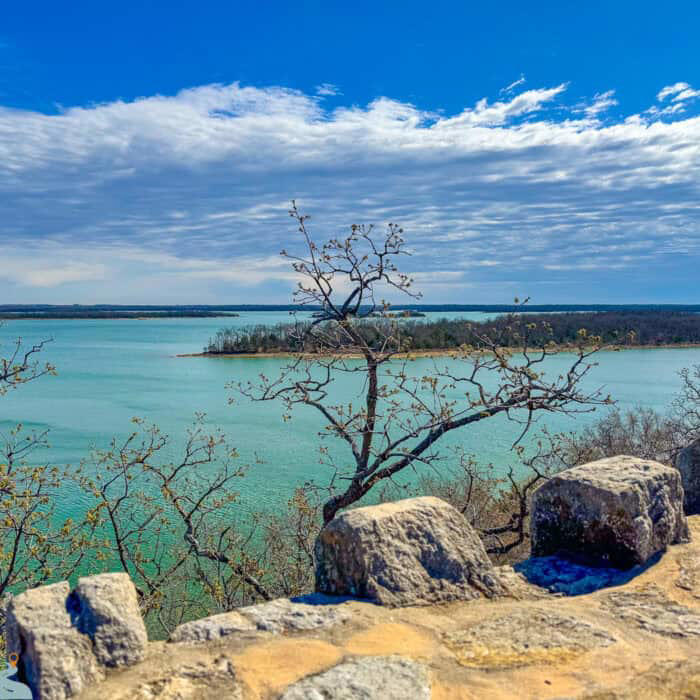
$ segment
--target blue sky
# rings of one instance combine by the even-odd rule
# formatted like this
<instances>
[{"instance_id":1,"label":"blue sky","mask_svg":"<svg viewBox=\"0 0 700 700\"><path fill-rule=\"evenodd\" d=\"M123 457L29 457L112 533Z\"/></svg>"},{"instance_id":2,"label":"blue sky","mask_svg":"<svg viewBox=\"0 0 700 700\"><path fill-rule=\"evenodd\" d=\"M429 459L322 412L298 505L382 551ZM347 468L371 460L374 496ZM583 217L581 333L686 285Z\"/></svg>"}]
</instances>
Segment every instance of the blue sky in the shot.
<instances>
[{"instance_id":1,"label":"blue sky","mask_svg":"<svg viewBox=\"0 0 700 700\"><path fill-rule=\"evenodd\" d=\"M428 302L499 303L529 294L535 302L700 302L700 8L697 3L462 3L183 3L171 2L65 3L36 2L4 8L0 34L0 300L5 303L195 303L287 302L294 279L277 255L282 246L293 251L296 238L285 210L292 197L311 215L316 236L338 235L350 222L401 222L414 255L405 261Z\"/></svg>"}]
</instances>

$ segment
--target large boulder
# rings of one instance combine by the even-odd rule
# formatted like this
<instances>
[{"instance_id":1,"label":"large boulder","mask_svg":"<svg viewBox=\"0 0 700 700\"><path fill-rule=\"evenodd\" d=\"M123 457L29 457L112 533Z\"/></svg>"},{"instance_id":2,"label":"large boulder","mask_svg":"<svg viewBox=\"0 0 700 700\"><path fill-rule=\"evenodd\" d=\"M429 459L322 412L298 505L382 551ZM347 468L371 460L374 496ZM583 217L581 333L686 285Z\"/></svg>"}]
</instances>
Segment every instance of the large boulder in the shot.
<instances>
[{"instance_id":1,"label":"large boulder","mask_svg":"<svg viewBox=\"0 0 700 700\"><path fill-rule=\"evenodd\" d=\"M687 541L689 537L687 522L683 510L683 491L679 472L658 462L622 455L585 464L561 472L544 483L533 495L531 522L532 537L531 546L533 556L556 554L574 555L595 563L625 569L644 563L653 555L665 549L667 545Z\"/></svg>"},{"instance_id":2,"label":"large boulder","mask_svg":"<svg viewBox=\"0 0 700 700\"><path fill-rule=\"evenodd\" d=\"M323 528L316 541L316 590L321 593L359 597L389 606L422 605L457 599L471 599L482 596L491 597L505 592L477 534L458 511L442 500L431 497L422 497L355 509L341 514Z\"/></svg>"},{"instance_id":3,"label":"large boulder","mask_svg":"<svg viewBox=\"0 0 700 700\"><path fill-rule=\"evenodd\" d=\"M684 505L686 514L691 515L700 514L700 439L693 443L679 452L675 460L675 465L680 473L685 496Z\"/></svg>"},{"instance_id":4,"label":"large boulder","mask_svg":"<svg viewBox=\"0 0 700 700\"><path fill-rule=\"evenodd\" d=\"M133 583L126 573L105 573L98 575L80 578L77 586L70 598L69 604L76 619L78 628L92 639L94 654L100 663L108 667L130 665L143 659L148 641L147 631L140 613L136 591Z\"/></svg>"},{"instance_id":5,"label":"large boulder","mask_svg":"<svg viewBox=\"0 0 700 700\"><path fill-rule=\"evenodd\" d=\"M18 678L30 686L36 699L61 700L78 694L88 686L104 678L104 667L132 665L144 657L147 645L147 633L139 611L135 588L127 575L120 572L80 578L75 590L71 594L68 581L31 589L11 599L7 607L5 629L7 651L19 653Z\"/></svg>"},{"instance_id":6,"label":"large boulder","mask_svg":"<svg viewBox=\"0 0 700 700\"><path fill-rule=\"evenodd\" d=\"M30 686L35 697L44 700L63 700L78 693L87 686L102 679L103 674L93 653L91 639L73 627L66 603L69 592L68 581L29 590L12 598L7 607L5 630L7 653L19 653L19 678Z\"/></svg>"}]
</instances>

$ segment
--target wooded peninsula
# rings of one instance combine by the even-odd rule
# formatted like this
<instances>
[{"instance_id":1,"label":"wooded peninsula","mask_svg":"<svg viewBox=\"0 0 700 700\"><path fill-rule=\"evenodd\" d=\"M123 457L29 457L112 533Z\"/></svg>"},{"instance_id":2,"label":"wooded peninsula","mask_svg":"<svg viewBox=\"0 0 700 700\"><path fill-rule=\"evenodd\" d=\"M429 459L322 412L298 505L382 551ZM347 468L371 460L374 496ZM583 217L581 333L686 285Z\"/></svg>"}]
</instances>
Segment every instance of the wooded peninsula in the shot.
<instances>
[{"instance_id":1,"label":"wooded peninsula","mask_svg":"<svg viewBox=\"0 0 700 700\"><path fill-rule=\"evenodd\" d=\"M600 343L606 345L654 347L693 345L700 344L700 313L674 311L610 311L605 312L531 313L523 314L529 328L528 343L535 347L551 343L564 346L580 342L582 332L589 338L598 337ZM496 340L501 347L520 347L523 341L522 336L513 331L513 315L506 314L487 321L449 320L422 321L389 319L358 319L355 323L359 331L370 344L383 338L386 331L382 324L396 323L396 331L411 351L443 351L455 350L465 345L477 348L487 346L483 339ZM313 335L301 341L309 322L270 325L259 325L242 328L223 328L211 339L204 349L205 355L264 354L314 352Z\"/></svg>"}]
</instances>

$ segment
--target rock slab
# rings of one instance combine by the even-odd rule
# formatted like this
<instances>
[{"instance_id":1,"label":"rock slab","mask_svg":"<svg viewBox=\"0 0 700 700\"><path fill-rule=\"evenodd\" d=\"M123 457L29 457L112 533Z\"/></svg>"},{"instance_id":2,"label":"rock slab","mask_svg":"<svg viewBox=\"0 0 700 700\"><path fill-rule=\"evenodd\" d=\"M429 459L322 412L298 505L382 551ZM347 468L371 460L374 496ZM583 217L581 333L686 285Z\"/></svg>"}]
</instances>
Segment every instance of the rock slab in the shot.
<instances>
[{"instance_id":1,"label":"rock slab","mask_svg":"<svg viewBox=\"0 0 700 700\"><path fill-rule=\"evenodd\" d=\"M680 473L684 492L684 506L686 515L693 515L700 514L700 439L687 447L680 451L675 460L675 465Z\"/></svg>"},{"instance_id":2,"label":"rock slab","mask_svg":"<svg viewBox=\"0 0 700 700\"><path fill-rule=\"evenodd\" d=\"M91 640L74 627L65 603L70 591L68 581L29 590L13 598L8 605L5 629L7 651L19 653L19 678L30 686L35 697L44 700L60 700L75 695L89 685L103 679L103 673L93 652Z\"/></svg>"},{"instance_id":3,"label":"rock slab","mask_svg":"<svg viewBox=\"0 0 700 700\"><path fill-rule=\"evenodd\" d=\"M398 657L366 657L342 663L320 674L302 680L289 687L282 696L281 700L368 700L430 700L431 694L427 671L423 666L411 660Z\"/></svg>"},{"instance_id":4,"label":"rock slab","mask_svg":"<svg viewBox=\"0 0 700 700\"><path fill-rule=\"evenodd\" d=\"M353 596L390 606L424 605L458 599L472 599L483 596L492 597L505 592L477 534L460 513L444 501L431 497L422 497L354 509L341 514L323 528L316 541L316 591L330 595Z\"/></svg>"},{"instance_id":5,"label":"rock slab","mask_svg":"<svg viewBox=\"0 0 700 700\"><path fill-rule=\"evenodd\" d=\"M288 599L277 599L272 601L242 608L236 610L181 624L171 634L168 641L174 643L187 643L194 644L216 640L234 634L265 632L280 634L326 628L346 622L350 615L349 611L336 604L328 604L328 598L316 604L298 602Z\"/></svg>"},{"instance_id":6,"label":"rock slab","mask_svg":"<svg viewBox=\"0 0 700 700\"><path fill-rule=\"evenodd\" d=\"M545 482L533 495L531 523L532 537L531 552L536 557L561 554L582 558L589 562L622 569L628 569L644 563L655 554L664 550L669 545L689 540L688 526L683 510L683 490L678 470L653 461L623 455L592 462L563 471Z\"/></svg>"},{"instance_id":7,"label":"rock slab","mask_svg":"<svg viewBox=\"0 0 700 700\"><path fill-rule=\"evenodd\" d=\"M524 611L519 610L504 616L488 619L464 630L446 636L445 641L461 665L473 668L515 668L536 663L565 663L588 650L609 646L616 641L608 632L583 620L544 609L532 609Z\"/></svg>"},{"instance_id":8,"label":"rock slab","mask_svg":"<svg viewBox=\"0 0 700 700\"><path fill-rule=\"evenodd\" d=\"M77 586L68 601L72 614L77 617L77 628L93 640L93 651L100 664L111 667L130 665L142 660L145 654L148 641L147 632L139 608L136 590L127 573L105 573L98 575L80 578Z\"/></svg>"}]
</instances>

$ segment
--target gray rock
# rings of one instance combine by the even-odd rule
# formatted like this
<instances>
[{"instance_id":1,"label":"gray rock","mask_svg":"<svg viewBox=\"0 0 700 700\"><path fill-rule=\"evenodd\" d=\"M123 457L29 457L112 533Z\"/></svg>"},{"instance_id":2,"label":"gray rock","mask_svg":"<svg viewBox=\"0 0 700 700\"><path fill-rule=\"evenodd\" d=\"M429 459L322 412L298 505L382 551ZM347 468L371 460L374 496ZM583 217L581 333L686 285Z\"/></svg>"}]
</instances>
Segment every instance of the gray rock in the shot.
<instances>
[{"instance_id":1,"label":"gray rock","mask_svg":"<svg viewBox=\"0 0 700 700\"><path fill-rule=\"evenodd\" d=\"M366 657L342 663L316 676L306 678L288 687L280 700L408 700L430 700L431 694L427 671L424 667L411 660L395 657Z\"/></svg>"},{"instance_id":2,"label":"gray rock","mask_svg":"<svg viewBox=\"0 0 700 700\"><path fill-rule=\"evenodd\" d=\"M686 514L691 515L700 514L700 439L679 452L674 462L675 466L680 472L684 493L684 505Z\"/></svg>"},{"instance_id":3,"label":"gray rock","mask_svg":"<svg viewBox=\"0 0 700 700\"><path fill-rule=\"evenodd\" d=\"M628 456L618 456L589 463L563 471L547 481L533 495L531 523L532 533L532 555L537 557L561 553L585 558L588 562L624 569L642 564L669 545L689 540L689 532L683 509L683 493L679 471L659 463Z\"/></svg>"},{"instance_id":4,"label":"gray rock","mask_svg":"<svg viewBox=\"0 0 700 700\"><path fill-rule=\"evenodd\" d=\"M233 634L251 632L258 630L255 624L237 612L232 611L181 624L171 634L168 641L175 643L197 643L206 642L222 638Z\"/></svg>"},{"instance_id":5,"label":"gray rock","mask_svg":"<svg viewBox=\"0 0 700 700\"><path fill-rule=\"evenodd\" d=\"M477 534L458 511L442 500L431 497L423 497L355 509L341 514L323 528L316 541L316 591L332 595L351 595L392 606L428 604L456 599L472 599L482 596L491 597L505 592Z\"/></svg>"},{"instance_id":6,"label":"gray rock","mask_svg":"<svg viewBox=\"0 0 700 700\"><path fill-rule=\"evenodd\" d=\"M654 586L648 586L645 590L613 592L609 593L603 600L604 607L615 617L634 624L645 631L664 636L679 638L700 637L700 615L696 612L669 599L661 590Z\"/></svg>"},{"instance_id":7,"label":"gray rock","mask_svg":"<svg viewBox=\"0 0 700 700\"><path fill-rule=\"evenodd\" d=\"M91 639L73 627L66 605L69 589L67 581L29 590L12 598L8 605L5 632L8 653L15 652L20 653L19 668L20 680L29 684L36 698L43 700L62 700L77 694L87 686L102 679L103 674L93 653Z\"/></svg>"},{"instance_id":8,"label":"gray rock","mask_svg":"<svg viewBox=\"0 0 700 700\"><path fill-rule=\"evenodd\" d=\"M348 611L337 605L313 605L293 602L288 599L278 599L273 601L239 609L240 613L250 619L259 630L277 633L309 630L328 627L345 622L350 616Z\"/></svg>"},{"instance_id":9,"label":"gray rock","mask_svg":"<svg viewBox=\"0 0 700 700\"><path fill-rule=\"evenodd\" d=\"M131 665L143 659L148 641L147 631L140 613L136 591L132 581L126 573L106 573L78 579L77 586L67 602L75 623L79 630L90 637L93 642L93 651L99 663L110 667Z\"/></svg>"}]
</instances>

